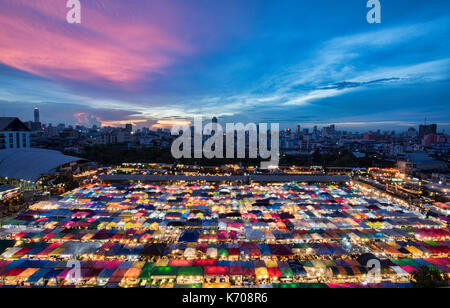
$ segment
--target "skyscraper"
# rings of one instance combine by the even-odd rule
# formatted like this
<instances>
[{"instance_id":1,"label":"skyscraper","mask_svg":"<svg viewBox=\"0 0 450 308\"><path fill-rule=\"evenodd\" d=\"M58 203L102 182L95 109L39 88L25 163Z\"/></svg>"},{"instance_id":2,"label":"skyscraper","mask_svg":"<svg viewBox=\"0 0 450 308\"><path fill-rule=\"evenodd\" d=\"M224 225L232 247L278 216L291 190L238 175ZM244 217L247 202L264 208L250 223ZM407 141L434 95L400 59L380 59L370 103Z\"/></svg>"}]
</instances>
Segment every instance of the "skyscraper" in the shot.
<instances>
[{"instance_id":1,"label":"skyscraper","mask_svg":"<svg viewBox=\"0 0 450 308\"><path fill-rule=\"evenodd\" d=\"M437 124L431 124L429 125L420 125L419 128L419 136L421 140L425 135L432 134L436 134L437 130Z\"/></svg>"},{"instance_id":2,"label":"skyscraper","mask_svg":"<svg viewBox=\"0 0 450 308\"><path fill-rule=\"evenodd\" d=\"M40 122L40 116L38 107L36 106L34 109L34 121L32 122L31 123L30 127L31 131L40 131L42 130L42 126Z\"/></svg>"},{"instance_id":3,"label":"skyscraper","mask_svg":"<svg viewBox=\"0 0 450 308\"><path fill-rule=\"evenodd\" d=\"M38 107L35 107L34 110L34 121L35 123L39 123L40 121L39 111Z\"/></svg>"}]
</instances>

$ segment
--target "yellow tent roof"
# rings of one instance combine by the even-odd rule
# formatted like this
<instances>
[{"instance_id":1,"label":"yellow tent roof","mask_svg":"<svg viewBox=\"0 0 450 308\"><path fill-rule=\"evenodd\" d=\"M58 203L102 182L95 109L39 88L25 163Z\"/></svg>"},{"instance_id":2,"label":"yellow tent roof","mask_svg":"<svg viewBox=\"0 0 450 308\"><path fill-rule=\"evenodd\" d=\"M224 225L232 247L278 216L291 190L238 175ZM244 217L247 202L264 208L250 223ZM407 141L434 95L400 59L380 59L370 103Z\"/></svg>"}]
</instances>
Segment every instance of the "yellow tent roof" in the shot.
<instances>
[{"instance_id":1,"label":"yellow tent roof","mask_svg":"<svg viewBox=\"0 0 450 308\"><path fill-rule=\"evenodd\" d=\"M32 275L37 271L40 270L37 268L28 268L26 269L16 277L22 279L26 279L28 278Z\"/></svg>"},{"instance_id":2,"label":"yellow tent roof","mask_svg":"<svg viewBox=\"0 0 450 308\"><path fill-rule=\"evenodd\" d=\"M169 259L159 259L155 265L155 266L162 267L168 266L169 262Z\"/></svg>"},{"instance_id":3,"label":"yellow tent roof","mask_svg":"<svg viewBox=\"0 0 450 308\"><path fill-rule=\"evenodd\" d=\"M423 254L423 252L417 248L413 246L406 246L405 248L413 254Z\"/></svg>"},{"instance_id":4,"label":"yellow tent roof","mask_svg":"<svg viewBox=\"0 0 450 308\"><path fill-rule=\"evenodd\" d=\"M269 278L269 276L267 268L263 267L257 267L259 268L255 268L255 273L256 277L260 279L263 278Z\"/></svg>"},{"instance_id":5,"label":"yellow tent roof","mask_svg":"<svg viewBox=\"0 0 450 308\"><path fill-rule=\"evenodd\" d=\"M278 266L277 262L276 262L272 260L265 260L266 267L269 268L277 268Z\"/></svg>"},{"instance_id":6,"label":"yellow tent roof","mask_svg":"<svg viewBox=\"0 0 450 308\"><path fill-rule=\"evenodd\" d=\"M205 283L201 286L204 288L231 288L231 284L229 283Z\"/></svg>"}]
</instances>

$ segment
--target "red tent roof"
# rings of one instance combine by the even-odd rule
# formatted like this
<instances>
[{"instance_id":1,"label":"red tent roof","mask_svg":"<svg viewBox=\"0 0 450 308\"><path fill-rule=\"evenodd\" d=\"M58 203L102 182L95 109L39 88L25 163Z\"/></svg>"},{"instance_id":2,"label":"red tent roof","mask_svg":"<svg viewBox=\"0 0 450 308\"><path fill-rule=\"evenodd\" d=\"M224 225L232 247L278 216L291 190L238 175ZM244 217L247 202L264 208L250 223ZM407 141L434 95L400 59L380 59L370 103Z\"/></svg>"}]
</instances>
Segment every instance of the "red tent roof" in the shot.
<instances>
[{"instance_id":1,"label":"red tent roof","mask_svg":"<svg viewBox=\"0 0 450 308\"><path fill-rule=\"evenodd\" d=\"M193 266L215 266L217 264L217 260L211 259L198 259L193 262Z\"/></svg>"},{"instance_id":2,"label":"red tent roof","mask_svg":"<svg viewBox=\"0 0 450 308\"><path fill-rule=\"evenodd\" d=\"M243 271L244 272L242 267L238 266L231 266L229 269L229 274L232 275L243 275Z\"/></svg>"},{"instance_id":3,"label":"red tent roof","mask_svg":"<svg viewBox=\"0 0 450 308\"><path fill-rule=\"evenodd\" d=\"M227 275L229 272L229 267L223 266L207 266L205 267L204 268L204 273L205 275L214 276Z\"/></svg>"},{"instance_id":4,"label":"red tent roof","mask_svg":"<svg viewBox=\"0 0 450 308\"><path fill-rule=\"evenodd\" d=\"M282 276L280 271L279 268L267 268L268 273L270 277L280 277Z\"/></svg>"},{"instance_id":5,"label":"red tent roof","mask_svg":"<svg viewBox=\"0 0 450 308\"><path fill-rule=\"evenodd\" d=\"M192 266L193 262L192 260L176 259L171 259L169 262L168 266L185 267Z\"/></svg>"},{"instance_id":6,"label":"red tent roof","mask_svg":"<svg viewBox=\"0 0 450 308\"><path fill-rule=\"evenodd\" d=\"M239 255L239 249L237 248L229 248L228 251L229 256L235 256Z\"/></svg>"}]
</instances>

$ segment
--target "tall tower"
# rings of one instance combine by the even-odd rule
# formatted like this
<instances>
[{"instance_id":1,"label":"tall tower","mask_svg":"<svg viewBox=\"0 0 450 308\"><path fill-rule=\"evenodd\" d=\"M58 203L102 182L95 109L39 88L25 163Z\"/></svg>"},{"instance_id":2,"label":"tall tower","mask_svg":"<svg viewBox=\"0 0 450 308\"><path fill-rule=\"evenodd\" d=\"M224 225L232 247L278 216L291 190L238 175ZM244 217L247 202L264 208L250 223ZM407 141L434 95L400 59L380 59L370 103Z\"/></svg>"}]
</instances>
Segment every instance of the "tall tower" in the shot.
<instances>
[{"instance_id":1,"label":"tall tower","mask_svg":"<svg viewBox=\"0 0 450 308\"><path fill-rule=\"evenodd\" d=\"M35 107L34 110L34 123L38 123L40 122L39 111L38 107Z\"/></svg>"}]
</instances>

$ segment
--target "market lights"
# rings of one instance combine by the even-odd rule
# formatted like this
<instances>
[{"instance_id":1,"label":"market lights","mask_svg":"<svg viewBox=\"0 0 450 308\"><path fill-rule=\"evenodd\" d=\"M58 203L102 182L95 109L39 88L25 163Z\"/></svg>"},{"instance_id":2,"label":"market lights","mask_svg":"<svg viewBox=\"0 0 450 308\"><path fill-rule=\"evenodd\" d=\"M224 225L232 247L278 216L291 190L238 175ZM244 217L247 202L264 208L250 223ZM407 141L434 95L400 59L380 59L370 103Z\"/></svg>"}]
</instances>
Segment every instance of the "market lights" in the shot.
<instances>
[{"instance_id":1,"label":"market lights","mask_svg":"<svg viewBox=\"0 0 450 308\"><path fill-rule=\"evenodd\" d=\"M92 272L77 283L85 285L138 286L149 285L167 286L192 285L207 287L212 285L247 286L310 283L364 283L369 269L355 258L359 255L370 252L384 259L383 282L407 282L409 275L422 264L428 264L448 274L450 229L439 223L423 217L415 212L403 202L358 186L316 185L299 184L193 185L182 183L167 185L152 185L140 183L131 185L87 185L64 195L61 200L33 206L32 211L21 213L15 218L3 222L0 236L2 240L14 239L14 247L6 248L0 256L0 284L65 284L63 263L75 257L83 261L82 266ZM29 261L45 261L52 270L51 274L41 271L45 263L29 263Z\"/></svg>"}]
</instances>

